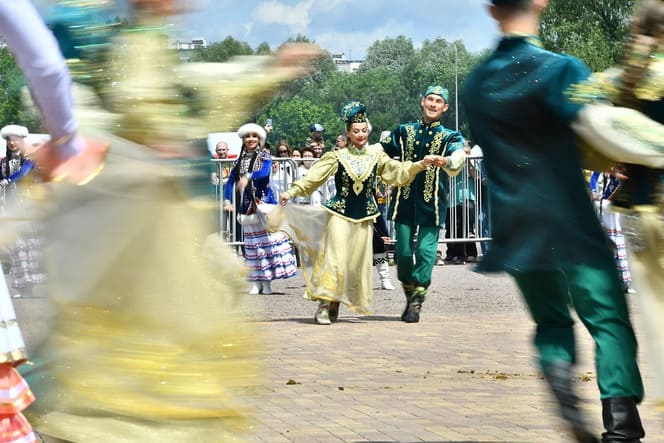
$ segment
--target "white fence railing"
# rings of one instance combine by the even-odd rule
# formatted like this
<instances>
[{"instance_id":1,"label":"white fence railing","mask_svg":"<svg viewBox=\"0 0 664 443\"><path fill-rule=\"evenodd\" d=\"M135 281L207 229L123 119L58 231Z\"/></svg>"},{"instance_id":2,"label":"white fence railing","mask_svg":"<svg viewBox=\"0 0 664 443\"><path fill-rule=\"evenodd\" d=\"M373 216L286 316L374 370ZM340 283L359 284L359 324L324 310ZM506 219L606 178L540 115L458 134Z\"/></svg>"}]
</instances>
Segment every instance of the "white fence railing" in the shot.
<instances>
[{"instance_id":1,"label":"white fence railing","mask_svg":"<svg viewBox=\"0 0 664 443\"><path fill-rule=\"evenodd\" d=\"M449 179L448 213L446 219L446 235L440 235L440 243L465 242L487 242L491 240L491 231L489 223L489 208L486 182L482 165L482 157L467 157L463 170L458 176ZM218 203L219 229L226 240L231 246L243 246L242 230L235 211L225 211L224 206L224 192L227 178L235 160L227 160L213 159L216 169L216 177L222 177L215 184L215 196ZM274 158L270 184L277 199L280 193L288 190L292 184L306 174L307 166L314 165L315 159ZM334 183L332 178L309 198L297 198L293 203L319 205L334 195ZM390 234L393 234L393 224L389 219L387 223ZM389 207L389 200L392 193L387 192L385 208ZM233 207L237 208L235 200L235 193L233 193Z\"/></svg>"}]
</instances>

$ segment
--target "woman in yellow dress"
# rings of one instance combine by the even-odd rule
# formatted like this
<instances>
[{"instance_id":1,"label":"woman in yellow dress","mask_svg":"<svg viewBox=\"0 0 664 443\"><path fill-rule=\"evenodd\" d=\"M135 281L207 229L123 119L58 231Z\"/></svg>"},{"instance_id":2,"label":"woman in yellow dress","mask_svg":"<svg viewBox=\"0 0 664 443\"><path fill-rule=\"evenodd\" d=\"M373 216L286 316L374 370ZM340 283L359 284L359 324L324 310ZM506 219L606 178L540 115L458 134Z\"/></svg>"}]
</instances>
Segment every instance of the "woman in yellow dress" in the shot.
<instances>
[{"instance_id":1,"label":"woman in yellow dress","mask_svg":"<svg viewBox=\"0 0 664 443\"><path fill-rule=\"evenodd\" d=\"M164 45L163 15L177 9L175 0L135 0L136 24L120 34L112 49L115 63L101 74L94 68L89 73L99 77L103 101L92 94L78 94L79 116L85 129L112 143L103 168L95 168L84 182L71 179L84 168L73 163L64 183L49 184L49 201L54 207L45 222L51 268L49 289L55 312L53 327L26 375L38 398L27 413L37 432L69 442L195 442L238 441L247 430L247 412L240 398L241 387L259 383L255 334L239 318L236 300L246 289L243 265L214 232L213 199L191 193L196 182L207 182L207 152L195 157L194 148L187 148L187 138L216 129L233 129L251 113L256 101L269 94L280 82L297 76L318 51L310 47L290 47L280 50L274 58L252 58L244 62L179 65L177 56ZM198 113L193 114L179 93L186 85L199 92ZM80 8L89 7L90 0L79 0ZM46 155L37 164L51 166Z\"/></svg>"},{"instance_id":2,"label":"woman in yellow dress","mask_svg":"<svg viewBox=\"0 0 664 443\"><path fill-rule=\"evenodd\" d=\"M367 314L372 300L372 242L373 222L380 214L373 190L377 177L394 186L406 185L429 166L445 161L437 156L427 156L417 162L400 162L389 158L379 145L369 145L368 140L371 130L365 105L357 101L353 101L342 107L341 116L346 125L346 131L350 142L348 147L325 153L309 171L306 177L294 183L289 191L281 194L280 203L284 206L291 198L310 194L334 175L337 193L320 208L297 208L293 205L286 210L287 223L301 254L306 286L305 298L320 302L314 318L317 324L329 324L337 319L340 302L360 314ZM322 211L322 236L312 232L316 228L307 223L312 219L301 215L293 216L294 212L313 212Z\"/></svg>"}]
</instances>

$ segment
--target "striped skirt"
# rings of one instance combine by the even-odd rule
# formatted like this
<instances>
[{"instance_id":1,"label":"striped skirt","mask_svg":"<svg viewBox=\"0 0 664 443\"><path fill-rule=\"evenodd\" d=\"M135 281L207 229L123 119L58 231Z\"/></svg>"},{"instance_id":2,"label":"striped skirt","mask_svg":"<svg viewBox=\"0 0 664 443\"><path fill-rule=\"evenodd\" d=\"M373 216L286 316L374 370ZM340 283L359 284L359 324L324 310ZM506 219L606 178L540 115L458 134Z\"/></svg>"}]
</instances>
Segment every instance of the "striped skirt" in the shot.
<instances>
[{"instance_id":1,"label":"striped skirt","mask_svg":"<svg viewBox=\"0 0 664 443\"><path fill-rule=\"evenodd\" d=\"M627 257L627 252L625 239L621 221L621 214L612 210L610 202L606 200L602 200L602 205L600 213L601 222L611 242L615 245L614 252L614 258L624 286L629 286L632 280Z\"/></svg>"},{"instance_id":2,"label":"striped skirt","mask_svg":"<svg viewBox=\"0 0 664 443\"><path fill-rule=\"evenodd\" d=\"M288 238L283 232L269 233L264 224L260 223L243 225L246 263L249 270L248 281L269 281L288 278L296 275L296 259L291 245Z\"/></svg>"}]
</instances>

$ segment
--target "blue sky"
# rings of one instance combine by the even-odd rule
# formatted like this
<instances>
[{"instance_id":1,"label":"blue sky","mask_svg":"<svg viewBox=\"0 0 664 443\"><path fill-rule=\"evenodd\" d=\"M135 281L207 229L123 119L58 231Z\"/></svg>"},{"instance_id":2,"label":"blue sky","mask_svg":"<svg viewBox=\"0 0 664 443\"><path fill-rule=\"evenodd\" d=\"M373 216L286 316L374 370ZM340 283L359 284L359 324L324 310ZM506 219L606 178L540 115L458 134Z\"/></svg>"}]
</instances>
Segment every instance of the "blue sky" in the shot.
<instances>
[{"instance_id":1,"label":"blue sky","mask_svg":"<svg viewBox=\"0 0 664 443\"><path fill-rule=\"evenodd\" d=\"M476 52L494 45L498 36L497 27L486 11L486 0L181 0L195 8L191 13L171 18L173 36L182 40L200 37L204 38L210 43L222 40L229 35L239 40L248 42L254 48L264 41L268 42L273 49L290 37L301 33L332 53L345 53L348 58L363 59L367 48L376 40L403 35L410 38L418 48L425 39L432 40L439 37L452 41L462 39L467 49ZM33 0L44 13L53 0ZM119 15L124 16L124 6L118 6ZM116 4L122 5L128 0L116 0Z\"/></svg>"},{"instance_id":2,"label":"blue sky","mask_svg":"<svg viewBox=\"0 0 664 443\"><path fill-rule=\"evenodd\" d=\"M440 37L450 40L462 40L469 50L476 51L493 46L498 36L497 27L486 11L486 0L316 0L189 0L199 5L199 10L176 19L177 36L183 38L203 37L209 42L219 41L230 35L239 40L246 41L254 48L265 40L274 48L291 36L302 33L332 53L344 52L355 60L363 58L368 47L376 40L403 35L410 37L417 48L425 38L431 40Z\"/></svg>"}]
</instances>

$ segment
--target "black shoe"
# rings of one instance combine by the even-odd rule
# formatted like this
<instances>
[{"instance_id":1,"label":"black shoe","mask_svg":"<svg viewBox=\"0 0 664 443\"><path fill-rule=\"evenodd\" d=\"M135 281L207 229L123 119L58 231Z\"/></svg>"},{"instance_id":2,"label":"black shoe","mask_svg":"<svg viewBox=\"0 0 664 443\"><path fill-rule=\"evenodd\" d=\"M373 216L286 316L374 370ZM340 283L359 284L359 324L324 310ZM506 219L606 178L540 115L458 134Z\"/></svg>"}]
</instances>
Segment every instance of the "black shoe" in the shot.
<instances>
[{"instance_id":1,"label":"black shoe","mask_svg":"<svg viewBox=\"0 0 664 443\"><path fill-rule=\"evenodd\" d=\"M404 292L406 300L406 304L403 312L400 318L403 321L405 321L406 314L407 314L413 292L415 288L412 284L408 283L402 283L402 285Z\"/></svg>"},{"instance_id":2,"label":"black shoe","mask_svg":"<svg viewBox=\"0 0 664 443\"><path fill-rule=\"evenodd\" d=\"M414 290L407 308L402 317L402 320L407 323L415 323L419 322L421 307L426 295L427 289L421 286L417 286Z\"/></svg>"},{"instance_id":3,"label":"black shoe","mask_svg":"<svg viewBox=\"0 0 664 443\"><path fill-rule=\"evenodd\" d=\"M421 304L417 303L410 303L406 311L402 317L402 320L407 323L415 323L419 322L420 311L421 309Z\"/></svg>"},{"instance_id":4,"label":"black shoe","mask_svg":"<svg viewBox=\"0 0 664 443\"><path fill-rule=\"evenodd\" d=\"M642 425L634 397L616 397L602 400L602 415L604 426L606 430L602 435L602 443L641 443L641 439L646 435Z\"/></svg>"},{"instance_id":5,"label":"black shoe","mask_svg":"<svg viewBox=\"0 0 664 443\"><path fill-rule=\"evenodd\" d=\"M558 403L560 412L564 420L568 423L575 438L578 443L599 443L599 440L588 431L582 412L578 409L578 399L574 391L572 384L572 363L560 360L547 364L544 368L544 375L547 382Z\"/></svg>"},{"instance_id":6,"label":"black shoe","mask_svg":"<svg viewBox=\"0 0 664 443\"><path fill-rule=\"evenodd\" d=\"M330 303L328 310L329 321L333 322L337 321L339 313L340 303L341 302L330 302Z\"/></svg>"},{"instance_id":7,"label":"black shoe","mask_svg":"<svg viewBox=\"0 0 664 443\"><path fill-rule=\"evenodd\" d=\"M588 431L585 429L576 428L572 427L572 433L575 438L576 442L581 443L600 443L600 440Z\"/></svg>"}]
</instances>

